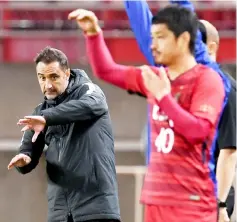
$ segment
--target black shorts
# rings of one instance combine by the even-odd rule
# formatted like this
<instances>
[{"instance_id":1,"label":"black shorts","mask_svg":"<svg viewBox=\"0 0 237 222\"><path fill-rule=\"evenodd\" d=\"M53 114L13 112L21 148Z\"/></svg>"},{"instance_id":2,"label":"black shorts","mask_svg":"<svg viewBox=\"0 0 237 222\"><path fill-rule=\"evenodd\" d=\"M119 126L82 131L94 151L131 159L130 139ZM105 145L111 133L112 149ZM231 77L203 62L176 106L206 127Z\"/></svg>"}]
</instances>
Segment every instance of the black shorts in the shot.
<instances>
[{"instance_id":1,"label":"black shorts","mask_svg":"<svg viewBox=\"0 0 237 222\"><path fill-rule=\"evenodd\" d=\"M227 208L228 216L230 217L233 213L234 209L235 193L234 187L231 187L229 194L227 198L226 204L227 202Z\"/></svg>"}]
</instances>

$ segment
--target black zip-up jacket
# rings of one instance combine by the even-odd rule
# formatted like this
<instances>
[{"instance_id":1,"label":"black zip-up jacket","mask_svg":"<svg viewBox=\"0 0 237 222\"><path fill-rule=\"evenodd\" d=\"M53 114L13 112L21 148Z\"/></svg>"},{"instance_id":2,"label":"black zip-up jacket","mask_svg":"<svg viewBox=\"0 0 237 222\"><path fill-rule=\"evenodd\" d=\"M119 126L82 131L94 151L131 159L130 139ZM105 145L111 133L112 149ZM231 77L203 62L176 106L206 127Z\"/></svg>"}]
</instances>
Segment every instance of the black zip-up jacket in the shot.
<instances>
[{"instance_id":1,"label":"black zip-up jacket","mask_svg":"<svg viewBox=\"0 0 237 222\"><path fill-rule=\"evenodd\" d=\"M48 186L47 192L48 198L48 222L66 222L68 217L72 217L74 222L99 219L109 219L120 220L120 215L115 165L114 144L111 122L105 97L101 89L96 85L92 83L84 71L80 70L72 70L68 87L65 92L54 100L46 100L35 109L33 115L43 115L46 120L46 129L40 134L35 143L30 142L34 133L31 129L24 133L19 152L30 156L32 160L30 164L24 167L16 168L23 174L28 173L37 166L40 157L46 144L48 147L45 153L47 164Z\"/></svg>"}]
</instances>

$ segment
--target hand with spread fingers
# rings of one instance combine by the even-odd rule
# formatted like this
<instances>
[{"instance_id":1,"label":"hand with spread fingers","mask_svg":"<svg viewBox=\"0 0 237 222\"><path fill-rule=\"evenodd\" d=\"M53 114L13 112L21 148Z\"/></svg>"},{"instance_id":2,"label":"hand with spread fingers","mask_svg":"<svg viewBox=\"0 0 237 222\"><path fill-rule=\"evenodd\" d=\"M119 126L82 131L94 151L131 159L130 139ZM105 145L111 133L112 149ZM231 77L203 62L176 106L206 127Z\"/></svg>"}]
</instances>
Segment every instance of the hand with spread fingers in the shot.
<instances>
[{"instance_id":1,"label":"hand with spread fingers","mask_svg":"<svg viewBox=\"0 0 237 222\"><path fill-rule=\"evenodd\" d=\"M101 30L100 25L99 27L98 19L95 14L91 11L82 9L78 9L76 10L75 10L68 15L68 19L71 20L76 20L79 27L88 35L94 35L98 34Z\"/></svg>"},{"instance_id":2,"label":"hand with spread fingers","mask_svg":"<svg viewBox=\"0 0 237 222\"><path fill-rule=\"evenodd\" d=\"M171 93L171 86L170 81L167 76L167 74L164 68L162 67L158 69L159 74L156 74L150 67L146 66L143 66L141 67L144 84L148 91L159 101L165 96Z\"/></svg>"},{"instance_id":3,"label":"hand with spread fingers","mask_svg":"<svg viewBox=\"0 0 237 222\"><path fill-rule=\"evenodd\" d=\"M24 119L20 119L17 124L20 125L25 125L22 129L21 131L32 130L35 132L32 138L32 142L35 142L39 134L44 130L46 123L46 121L43 116L25 116Z\"/></svg>"}]
</instances>

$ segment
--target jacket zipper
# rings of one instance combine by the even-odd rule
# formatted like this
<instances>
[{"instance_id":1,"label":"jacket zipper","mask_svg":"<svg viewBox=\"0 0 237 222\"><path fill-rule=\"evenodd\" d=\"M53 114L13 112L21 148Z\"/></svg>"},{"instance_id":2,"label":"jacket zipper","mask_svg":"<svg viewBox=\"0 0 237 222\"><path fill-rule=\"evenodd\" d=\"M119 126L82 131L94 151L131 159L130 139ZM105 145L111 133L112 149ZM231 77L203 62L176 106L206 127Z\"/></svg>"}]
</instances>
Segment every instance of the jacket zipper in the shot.
<instances>
[{"instance_id":1,"label":"jacket zipper","mask_svg":"<svg viewBox=\"0 0 237 222\"><path fill-rule=\"evenodd\" d=\"M58 146L58 150L59 154L58 159L59 163L61 160L62 152L61 147L62 149L61 144L61 137L59 140Z\"/></svg>"},{"instance_id":2,"label":"jacket zipper","mask_svg":"<svg viewBox=\"0 0 237 222\"><path fill-rule=\"evenodd\" d=\"M64 189L64 193L67 206L68 210L67 217L72 217L71 209L70 208L68 202L67 193Z\"/></svg>"},{"instance_id":3,"label":"jacket zipper","mask_svg":"<svg viewBox=\"0 0 237 222\"><path fill-rule=\"evenodd\" d=\"M68 210L67 217L72 217L71 210L68 203L67 193L64 189L64 193L67 206ZM62 153L62 148L61 144L62 138L59 139L58 148L59 154L58 159L59 163L61 161Z\"/></svg>"}]
</instances>

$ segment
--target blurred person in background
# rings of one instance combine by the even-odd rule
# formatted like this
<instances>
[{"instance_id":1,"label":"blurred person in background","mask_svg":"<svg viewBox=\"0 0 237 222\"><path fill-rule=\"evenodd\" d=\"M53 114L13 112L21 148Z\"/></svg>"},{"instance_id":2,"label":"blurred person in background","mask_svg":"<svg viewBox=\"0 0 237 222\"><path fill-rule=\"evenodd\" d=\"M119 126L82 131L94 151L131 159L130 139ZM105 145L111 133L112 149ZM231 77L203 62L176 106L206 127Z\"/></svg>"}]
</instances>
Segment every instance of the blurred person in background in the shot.
<instances>
[{"instance_id":1,"label":"blurred person in background","mask_svg":"<svg viewBox=\"0 0 237 222\"><path fill-rule=\"evenodd\" d=\"M221 118L219 126L219 135L216 143L217 149L215 149L215 166L217 166L218 193L219 205L220 209L219 216L219 221L224 222L229 221L229 218L233 211L234 207L234 191L231 187L235 173L236 157L236 84L234 79L229 75L221 71L218 66L214 66L213 62L209 62L207 57L203 53L199 53L198 50L203 47L203 42L207 47L207 51L212 61L216 62L216 60L219 44L219 34L215 27L207 21L201 20L200 23L201 39L200 34L196 43L196 58L198 62L206 64L213 68L218 72L222 72L223 77L231 83L231 88L228 97L228 102L224 109L222 118ZM152 41L149 31L151 27L152 14L146 1L141 0L135 1L126 0L125 5L126 11L128 15L132 29L135 35L136 39L143 54L151 65L155 64L150 46ZM180 1L172 0L171 3L178 3L178 4L194 10L193 5L187 0ZM149 146L148 144L147 160L149 163ZM217 165L217 159L219 155L219 160ZM148 129L149 131L149 124Z\"/></svg>"},{"instance_id":2,"label":"blurred person in background","mask_svg":"<svg viewBox=\"0 0 237 222\"><path fill-rule=\"evenodd\" d=\"M18 154L9 162L8 169L16 167L19 172L23 174L31 172L38 164L44 148L45 143L48 147L45 154L47 165L48 187L47 191L48 199L48 222L77 222L81 221L102 222L106 221L111 222L120 221L120 213L115 165L114 146L114 141L108 108L105 96L102 91L97 85L93 84L84 71L79 69L70 69L67 57L62 51L49 47L47 47L39 53L35 61L38 80L42 91L45 97L43 103L36 107L32 116L27 116L19 120L18 125L25 125L22 130L24 133Z\"/></svg>"},{"instance_id":3,"label":"blurred person in background","mask_svg":"<svg viewBox=\"0 0 237 222\"><path fill-rule=\"evenodd\" d=\"M119 65L114 62L103 39L103 34L98 24L98 20L93 12L79 9L69 14L69 18L77 20L78 24L85 33L89 60L96 76L123 89L139 93L146 97L152 106L152 110L150 114L152 127L152 147L151 158L145 178L141 199L142 203L145 204L145 222L165 222L169 221L184 222L213 222L217 220L217 203L215 193L215 186L211 178L208 163L210 159L211 145L214 139L215 131L221 112L225 95L224 87L220 76L210 68L197 64L193 55L195 38L198 27L198 21L194 13L187 9L177 6L163 8L152 19L151 34L153 38L152 45L153 56L157 63L165 65L168 69L152 67L132 67Z\"/></svg>"},{"instance_id":4,"label":"blurred person in background","mask_svg":"<svg viewBox=\"0 0 237 222\"><path fill-rule=\"evenodd\" d=\"M226 76L230 79L231 85L231 90L229 95L228 102L225 108L219 124L219 135L217 139L217 148L215 153L216 167L216 173L218 184L218 198L222 203L220 207L219 218L219 222L228 222L232 214L234 209L234 205L235 195L234 189L231 185L233 182L236 172L237 153L236 150L236 82L229 74L225 72ZM219 45L219 35L217 29L209 22L204 20L200 20L200 30L202 34L202 38L203 42L207 45L208 52L213 61L216 61ZM228 218L226 214L227 209Z\"/></svg>"}]
</instances>

